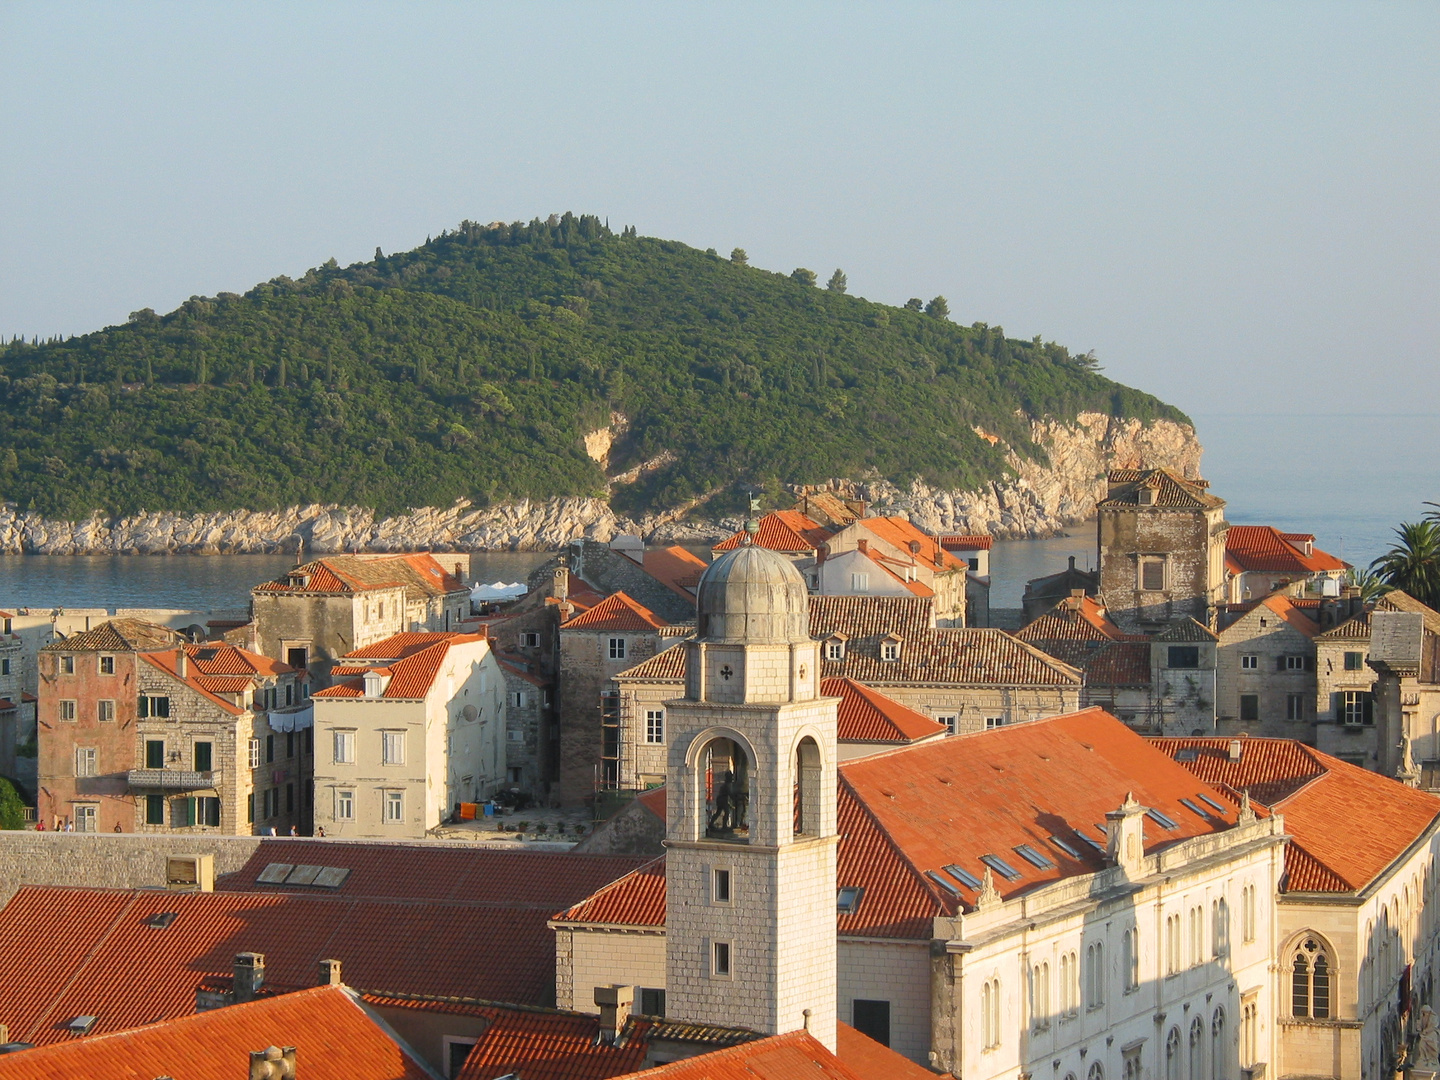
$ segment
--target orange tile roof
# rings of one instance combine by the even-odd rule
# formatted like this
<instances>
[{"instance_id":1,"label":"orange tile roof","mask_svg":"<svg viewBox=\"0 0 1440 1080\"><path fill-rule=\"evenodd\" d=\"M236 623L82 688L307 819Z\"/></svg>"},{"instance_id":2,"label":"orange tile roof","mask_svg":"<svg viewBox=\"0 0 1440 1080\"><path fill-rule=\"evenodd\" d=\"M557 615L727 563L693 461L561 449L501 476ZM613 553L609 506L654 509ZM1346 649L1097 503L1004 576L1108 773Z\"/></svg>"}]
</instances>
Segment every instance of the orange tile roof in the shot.
<instances>
[{"instance_id":1,"label":"orange tile roof","mask_svg":"<svg viewBox=\"0 0 1440 1080\"><path fill-rule=\"evenodd\" d=\"M940 537L940 542L947 550L958 551L992 550L994 538L988 535L951 534Z\"/></svg>"},{"instance_id":2,"label":"orange tile roof","mask_svg":"<svg viewBox=\"0 0 1440 1080\"><path fill-rule=\"evenodd\" d=\"M666 813L667 800L664 785L650 789L639 794L636 798L663 822L667 820Z\"/></svg>"},{"instance_id":3,"label":"orange tile roof","mask_svg":"<svg viewBox=\"0 0 1440 1080\"><path fill-rule=\"evenodd\" d=\"M1113 642L1124 639L1126 635L1110 620L1104 606L1090 596L1066 597L1053 608L1016 632L1015 637L1069 664L1082 666L1087 659Z\"/></svg>"},{"instance_id":4,"label":"orange tile roof","mask_svg":"<svg viewBox=\"0 0 1440 1080\"><path fill-rule=\"evenodd\" d=\"M614 676L616 681L633 680L649 682L667 682L684 683L686 669L686 648L683 642L668 648Z\"/></svg>"},{"instance_id":5,"label":"orange tile roof","mask_svg":"<svg viewBox=\"0 0 1440 1080\"><path fill-rule=\"evenodd\" d=\"M464 582L448 571L429 553L385 556L340 555L324 557L293 568L282 578L256 586L254 592L271 593L325 594L330 593L351 594L370 590L403 588L411 600L467 590Z\"/></svg>"},{"instance_id":6,"label":"orange tile roof","mask_svg":"<svg viewBox=\"0 0 1440 1080\"><path fill-rule=\"evenodd\" d=\"M933 599L905 597L839 596L811 596L809 608L810 633L813 637L822 640L837 632L858 638L894 633L910 638L935 627Z\"/></svg>"},{"instance_id":7,"label":"orange tile roof","mask_svg":"<svg viewBox=\"0 0 1440 1080\"><path fill-rule=\"evenodd\" d=\"M1240 761L1229 761L1229 737L1154 738L1151 743L1202 779L1223 790L1250 792L1252 798L1283 814L1291 841L1286 850L1286 891L1348 892L1364 889L1440 820L1440 798L1342 761L1290 739L1240 738ZM1337 822L1355 823L1355 827L1339 828Z\"/></svg>"},{"instance_id":8,"label":"orange tile roof","mask_svg":"<svg viewBox=\"0 0 1440 1080\"><path fill-rule=\"evenodd\" d=\"M832 678L822 680L821 692L825 697L839 697L837 733L840 741L854 741L907 743L944 734L946 730L944 726L871 688L848 678Z\"/></svg>"},{"instance_id":9,"label":"orange tile roof","mask_svg":"<svg viewBox=\"0 0 1440 1080\"><path fill-rule=\"evenodd\" d=\"M849 1067L805 1031L795 1031L733 1046L640 1072L625 1074L623 1080L759 1080L891 1080L892 1072L858 1072Z\"/></svg>"},{"instance_id":10,"label":"orange tile roof","mask_svg":"<svg viewBox=\"0 0 1440 1080\"><path fill-rule=\"evenodd\" d=\"M138 652L174 648L184 641L183 635L167 627L134 618L115 618L86 631L78 632L45 646L41 651L56 652L98 651L103 652Z\"/></svg>"},{"instance_id":11,"label":"orange tile roof","mask_svg":"<svg viewBox=\"0 0 1440 1080\"><path fill-rule=\"evenodd\" d=\"M1112 509L1139 506L1138 490L1150 486L1155 492L1153 503L1145 505L1164 508L1209 509L1225 506L1224 500L1207 493L1207 482L1189 480L1165 469L1116 469L1108 473L1108 483L1113 486L1120 485L1106 498L1097 504L1097 509Z\"/></svg>"},{"instance_id":12,"label":"orange tile roof","mask_svg":"<svg viewBox=\"0 0 1440 1080\"><path fill-rule=\"evenodd\" d=\"M640 631L666 628L667 624L646 607L620 590L598 603L582 614L574 617L561 625L562 630L586 629L596 631Z\"/></svg>"},{"instance_id":13,"label":"orange tile roof","mask_svg":"<svg viewBox=\"0 0 1440 1080\"><path fill-rule=\"evenodd\" d=\"M1369 610L1360 612L1331 629L1315 636L1317 641L1355 641L1359 640L1368 641L1371 635L1370 614Z\"/></svg>"},{"instance_id":14,"label":"orange tile roof","mask_svg":"<svg viewBox=\"0 0 1440 1080\"><path fill-rule=\"evenodd\" d=\"M582 901L555 915L555 921L561 923L571 922L608 925L661 927L665 925L666 907L665 858L661 856L604 887Z\"/></svg>"},{"instance_id":15,"label":"orange tile roof","mask_svg":"<svg viewBox=\"0 0 1440 1080\"><path fill-rule=\"evenodd\" d=\"M616 1045L599 1043L599 1017L572 1013L525 1011L497 1007L485 1011L492 1022L474 1046L457 1076L458 1080L491 1080L514 1073L525 1080L604 1080L643 1068L648 1046L649 1020L630 1019Z\"/></svg>"},{"instance_id":16,"label":"orange tile roof","mask_svg":"<svg viewBox=\"0 0 1440 1080\"><path fill-rule=\"evenodd\" d=\"M644 553L643 569L648 574L678 594L693 602L700 576L708 566L706 562L685 548L677 545L657 549L647 549Z\"/></svg>"},{"instance_id":17,"label":"orange tile roof","mask_svg":"<svg viewBox=\"0 0 1440 1080\"><path fill-rule=\"evenodd\" d=\"M242 676L252 678L258 676L274 676L294 673L296 669L282 662L225 642L215 641L186 645L185 649L189 662L202 674L213 676Z\"/></svg>"},{"instance_id":18,"label":"orange tile roof","mask_svg":"<svg viewBox=\"0 0 1440 1080\"><path fill-rule=\"evenodd\" d=\"M344 654L344 660L362 659L391 661L401 659L441 642L451 640L456 636L456 632L403 632L388 637L383 640Z\"/></svg>"},{"instance_id":19,"label":"orange tile roof","mask_svg":"<svg viewBox=\"0 0 1440 1080\"><path fill-rule=\"evenodd\" d=\"M920 546L915 558L924 562L933 569L937 568L965 570L968 564L946 550L938 538L922 531L906 518L895 516L879 516L860 519L858 523L873 534L903 551L912 551L911 544Z\"/></svg>"},{"instance_id":20,"label":"orange tile roof","mask_svg":"<svg viewBox=\"0 0 1440 1080\"><path fill-rule=\"evenodd\" d=\"M1310 638L1317 636L1320 631L1319 624L1295 605L1290 598L1278 593L1273 593L1259 601L1259 605L1267 608L1276 614L1288 625Z\"/></svg>"},{"instance_id":21,"label":"orange tile roof","mask_svg":"<svg viewBox=\"0 0 1440 1080\"><path fill-rule=\"evenodd\" d=\"M1284 534L1270 526L1232 525L1227 533L1225 553L1228 566L1236 573L1254 571L1270 572L1309 573L1344 570L1349 564L1315 547L1308 556L1300 545L1307 540L1313 542L1314 537L1308 534Z\"/></svg>"},{"instance_id":22,"label":"orange tile roof","mask_svg":"<svg viewBox=\"0 0 1440 1080\"><path fill-rule=\"evenodd\" d=\"M900 560L881 553L873 549L869 549L861 553L915 596L928 598L934 596L934 590L918 580L907 580L902 572L908 567L913 566L913 562Z\"/></svg>"},{"instance_id":23,"label":"orange tile roof","mask_svg":"<svg viewBox=\"0 0 1440 1080\"><path fill-rule=\"evenodd\" d=\"M1004 631L991 628L944 628L902 637L899 660L882 660L880 650L883 636L851 637L846 646L844 658L838 661L822 657L822 677L848 677L878 688L890 685L1010 685L1078 688L1083 680L1080 671Z\"/></svg>"},{"instance_id":24,"label":"orange tile roof","mask_svg":"<svg viewBox=\"0 0 1440 1080\"><path fill-rule=\"evenodd\" d=\"M484 634L465 634L450 632L431 635L410 634L398 636L413 638L436 637L440 639L432 644L412 643L416 648L407 647L402 658L386 664L372 666L364 670L388 673L389 679L380 696L386 699L418 700L428 696L451 648L460 645L488 641ZM364 676L349 679L315 693L312 697L331 699L364 697ZM378 649L388 643L383 642L360 652ZM347 676L355 667L348 665L342 669ZM352 652L347 658L359 655Z\"/></svg>"},{"instance_id":25,"label":"orange tile roof","mask_svg":"<svg viewBox=\"0 0 1440 1080\"><path fill-rule=\"evenodd\" d=\"M832 531L796 509L768 512L759 519L759 530L753 541L757 546L786 553L813 553L830 538ZM748 535L743 529L714 546L712 550L717 553L734 549L747 541Z\"/></svg>"},{"instance_id":26,"label":"orange tile roof","mask_svg":"<svg viewBox=\"0 0 1440 1080\"><path fill-rule=\"evenodd\" d=\"M1138 686L1149 686L1152 680L1151 661L1151 647L1147 642L1121 641L1112 644L1088 656L1082 665L1087 686L1097 687Z\"/></svg>"},{"instance_id":27,"label":"orange tile roof","mask_svg":"<svg viewBox=\"0 0 1440 1080\"><path fill-rule=\"evenodd\" d=\"M245 711L235 704L224 699L205 685L206 679L189 668L187 662L187 675L182 678L178 673L177 667L180 650L140 654L140 659L196 693L223 711L233 716L239 716Z\"/></svg>"},{"instance_id":28,"label":"orange tile roof","mask_svg":"<svg viewBox=\"0 0 1440 1080\"><path fill-rule=\"evenodd\" d=\"M0 1055L0 1077L4 1080L52 1080L81 1077L91 1080L134 1080L163 1073L189 1080L228 1080L248 1074L250 1052L274 1045L296 1047L297 1074L309 1080L430 1080L433 1074L395 1041L391 1032L345 987L324 986L178 1018L168 1018L136 1029L58 1042L19 1053Z\"/></svg>"},{"instance_id":29,"label":"orange tile roof","mask_svg":"<svg viewBox=\"0 0 1440 1080\"><path fill-rule=\"evenodd\" d=\"M935 1080L936 1074L872 1039L845 1023L839 1022L837 1026L836 1055L846 1066L863 1078L879 1080Z\"/></svg>"}]
</instances>

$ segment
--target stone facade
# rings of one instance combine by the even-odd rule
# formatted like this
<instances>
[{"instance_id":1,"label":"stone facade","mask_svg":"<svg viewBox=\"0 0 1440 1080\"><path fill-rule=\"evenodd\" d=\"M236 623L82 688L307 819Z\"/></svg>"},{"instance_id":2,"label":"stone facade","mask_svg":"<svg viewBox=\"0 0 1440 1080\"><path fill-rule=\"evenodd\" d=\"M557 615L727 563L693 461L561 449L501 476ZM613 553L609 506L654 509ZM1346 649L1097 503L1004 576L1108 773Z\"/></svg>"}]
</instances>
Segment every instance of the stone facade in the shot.
<instances>
[{"instance_id":1,"label":"stone facade","mask_svg":"<svg viewBox=\"0 0 1440 1080\"><path fill-rule=\"evenodd\" d=\"M1356 765L1373 770L1378 768L1378 750L1374 720L1373 694L1377 673L1369 664L1370 628L1367 612L1316 636L1316 744L1318 749Z\"/></svg>"},{"instance_id":2,"label":"stone facade","mask_svg":"<svg viewBox=\"0 0 1440 1080\"><path fill-rule=\"evenodd\" d=\"M1216 714L1220 732L1294 738L1314 744L1317 694L1315 637L1319 626L1278 595L1259 603L1220 632L1216 673Z\"/></svg>"}]
</instances>

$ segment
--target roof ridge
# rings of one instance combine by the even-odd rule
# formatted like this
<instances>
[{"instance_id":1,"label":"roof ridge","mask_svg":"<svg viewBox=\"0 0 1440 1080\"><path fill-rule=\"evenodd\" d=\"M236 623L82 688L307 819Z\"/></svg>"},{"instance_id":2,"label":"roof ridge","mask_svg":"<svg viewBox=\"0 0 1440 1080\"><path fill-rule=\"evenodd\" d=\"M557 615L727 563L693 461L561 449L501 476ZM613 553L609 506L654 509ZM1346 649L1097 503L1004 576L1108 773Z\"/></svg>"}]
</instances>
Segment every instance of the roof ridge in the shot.
<instances>
[{"instance_id":1,"label":"roof ridge","mask_svg":"<svg viewBox=\"0 0 1440 1080\"><path fill-rule=\"evenodd\" d=\"M592 903L637 875L649 870L657 864L664 864L667 855L662 854L639 866L577 901L573 904L559 912L550 916L550 921L572 921L565 918L567 914Z\"/></svg>"}]
</instances>

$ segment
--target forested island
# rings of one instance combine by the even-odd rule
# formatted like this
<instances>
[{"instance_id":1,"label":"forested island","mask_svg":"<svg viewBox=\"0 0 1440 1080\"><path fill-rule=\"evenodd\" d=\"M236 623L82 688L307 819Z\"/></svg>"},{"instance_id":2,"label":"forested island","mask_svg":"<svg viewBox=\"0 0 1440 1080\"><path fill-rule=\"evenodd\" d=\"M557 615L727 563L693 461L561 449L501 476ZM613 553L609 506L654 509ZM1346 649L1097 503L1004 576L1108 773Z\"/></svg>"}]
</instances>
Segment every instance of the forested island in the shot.
<instances>
[{"instance_id":1,"label":"forested island","mask_svg":"<svg viewBox=\"0 0 1440 1080\"><path fill-rule=\"evenodd\" d=\"M528 223L461 224L414 249L341 268L333 259L296 279L277 277L241 295L195 296L167 315L138 310L125 323L66 340L12 341L0 349L0 496L21 512L74 521L96 512L266 510L317 502L366 507L383 514L468 499L475 505L572 495L606 496L617 512L636 515L706 497L711 513L739 505L741 489L865 475L959 491L1007 476L1006 447L1027 460L1044 460L1045 450L1032 442L1032 420L1070 421L1080 413L1189 423L1176 408L1099 375L1094 360L1052 342L1010 340L1000 327L951 322L943 297L895 308L850 295L838 270L822 285L808 269L781 274L750 266L738 248L729 257L568 214ZM609 427L602 454L585 436Z\"/></svg>"}]
</instances>

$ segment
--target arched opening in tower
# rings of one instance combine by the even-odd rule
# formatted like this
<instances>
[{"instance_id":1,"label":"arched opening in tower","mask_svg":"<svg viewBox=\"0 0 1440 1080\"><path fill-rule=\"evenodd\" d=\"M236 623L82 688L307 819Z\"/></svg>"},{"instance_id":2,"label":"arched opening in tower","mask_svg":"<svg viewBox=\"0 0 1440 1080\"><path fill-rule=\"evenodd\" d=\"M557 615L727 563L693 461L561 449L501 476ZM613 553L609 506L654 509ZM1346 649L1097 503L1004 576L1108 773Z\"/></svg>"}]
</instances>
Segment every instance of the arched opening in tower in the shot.
<instances>
[{"instance_id":1,"label":"arched opening in tower","mask_svg":"<svg viewBox=\"0 0 1440 1080\"><path fill-rule=\"evenodd\" d=\"M807 736L797 746L794 765L794 812L793 831L796 836L818 836L820 832L821 780L822 773L820 753L814 739Z\"/></svg>"},{"instance_id":2,"label":"arched opening in tower","mask_svg":"<svg viewBox=\"0 0 1440 1080\"><path fill-rule=\"evenodd\" d=\"M719 737L706 744L701 759L704 775L706 807L706 837L733 840L748 840L749 764L745 750L732 739Z\"/></svg>"}]
</instances>

